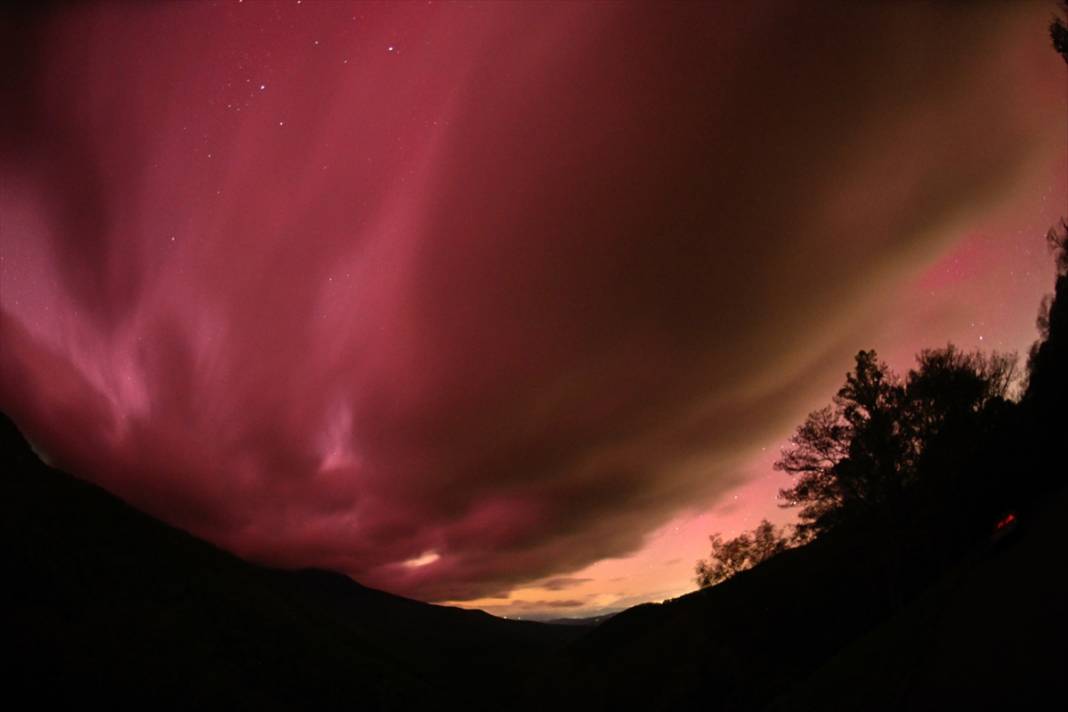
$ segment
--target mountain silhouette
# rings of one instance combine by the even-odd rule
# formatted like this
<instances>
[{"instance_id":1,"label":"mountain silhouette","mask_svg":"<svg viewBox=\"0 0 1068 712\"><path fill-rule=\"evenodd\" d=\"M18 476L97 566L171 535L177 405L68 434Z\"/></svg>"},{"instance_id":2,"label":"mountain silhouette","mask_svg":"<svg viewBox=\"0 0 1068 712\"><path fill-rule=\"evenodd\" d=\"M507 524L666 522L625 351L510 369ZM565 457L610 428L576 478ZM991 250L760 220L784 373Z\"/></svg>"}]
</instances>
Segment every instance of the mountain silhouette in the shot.
<instances>
[{"instance_id":1,"label":"mountain silhouette","mask_svg":"<svg viewBox=\"0 0 1068 712\"><path fill-rule=\"evenodd\" d=\"M519 687L514 681L539 660L582 633L584 628L500 619L483 612L427 604L366 588L340 574L313 570L287 572L253 565L135 510L103 490L43 464L8 417L0 415L0 488L4 511L0 533L4 566L3 609L9 693L43 707L96 701L151 709L231 706L264 709L413 709L444 699L471 709L499 709Z\"/></svg>"}]
</instances>

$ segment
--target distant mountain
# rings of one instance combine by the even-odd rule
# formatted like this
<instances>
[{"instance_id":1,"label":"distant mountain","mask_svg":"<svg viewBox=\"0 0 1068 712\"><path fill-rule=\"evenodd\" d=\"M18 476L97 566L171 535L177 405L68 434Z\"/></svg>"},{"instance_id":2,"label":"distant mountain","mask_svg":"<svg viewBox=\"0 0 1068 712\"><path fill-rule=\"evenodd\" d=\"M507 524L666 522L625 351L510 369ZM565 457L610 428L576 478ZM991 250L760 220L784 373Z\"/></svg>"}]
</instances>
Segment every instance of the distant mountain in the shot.
<instances>
[{"instance_id":1,"label":"distant mountain","mask_svg":"<svg viewBox=\"0 0 1068 712\"><path fill-rule=\"evenodd\" d=\"M499 619L482 612L431 605L368 589L339 574L317 571L288 572L255 566L139 512L104 491L42 464L10 420L0 415L0 554L4 571L2 593L5 695L10 699L24 698L39 706L109 703L146 709L232 706L244 709L409 709L438 706L442 700L471 709L506 709L527 671L585 631L581 628Z\"/></svg>"},{"instance_id":2,"label":"distant mountain","mask_svg":"<svg viewBox=\"0 0 1068 712\"><path fill-rule=\"evenodd\" d=\"M594 616L582 617L549 619L541 621L553 625L567 625L585 627L591 627L599 625L614 617L619 611L612 612Z\"/></svg>"}]
</instances>

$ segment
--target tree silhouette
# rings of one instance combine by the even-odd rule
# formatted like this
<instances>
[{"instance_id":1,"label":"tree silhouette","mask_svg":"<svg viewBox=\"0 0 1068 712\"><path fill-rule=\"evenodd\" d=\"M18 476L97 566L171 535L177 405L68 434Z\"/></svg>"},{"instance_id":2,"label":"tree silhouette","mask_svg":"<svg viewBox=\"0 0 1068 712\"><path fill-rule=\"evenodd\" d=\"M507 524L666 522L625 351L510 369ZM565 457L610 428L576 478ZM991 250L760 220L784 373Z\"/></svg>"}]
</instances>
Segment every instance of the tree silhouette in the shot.
<instances>
[{"instance_id":1,"label":"tree silhouette","mask_svg":"<svg viewBox=\"0 0 1068 712\"><path fill-rule=\"evenodd\" d=\"M1068 221L1062 219L1047 235L1050 246L1056 257L1057 275L1054 295L1043 300L1037 322L1040 338L1031 349L1028 361L1028 385L1023 402L1039 451L1054 447L1063 448L1064 433L1068 428ZM1052 483L1062 480L1047 466Z\"/></svg>"},{"instance_id":2,"label":"tree silhouette","mask_svg":"<svg viewBox=\"0 0 1068 712\"><path fill-rule=\"evenodd\" d=\"M782 529L776 527L765 518L750 532L744 533L732 539L724 540L719 532L709 537L712 551L709 559L699 561L696 568L697 582L702 588L717 584L776 555L788 547L787 539Z\"/></svg>"},{"instance_id":3,"label":"tree silhouette","mask_svg":"<svg viewBox=\"0 0 1068 712\"><path fill-rule=\"evenodd\" d=\"M949 433L978 432L976 420L992 405L1005 402L1016 376L1016 357L1012 354L964 353L951 344L942 349L926 349L917 356L917 365L903 381L870 351L859 352L843 386L834 397L832 405L813 412L797 430L775 468L798 478L793 486L779 491L785 507L801 506L799 532L803 537L819 534L847 521L876 514L890 527L896 519L895 511L904 493L927 469L922 462L933 445Z\"/></svg>"},{"instance_id":4,"label":"tree silhouette","mask_svg":"<svg viewBox=\"0 0 1068 712\"><path fill-rule=\"evenodd\" d=\"M1062 219L1059 224L1049 230L1047 239L1050 249L1054 254L1057 268L1057 278L1054 295L1046 295L1042 301L1036 323L1039 334L1039 338L1032 347L1028 361L1029 386L1027 396L1032 396L1034 392L1043 390L1042 381L1047 378L1052 378L1057 370L1054 365L1057 360L1055 353L1062 348L1059 344L1065 337L1058 332L1057 339L1052 339L1054 322L1063 321L1065 294L1068 288L1065 283L1068 278L1068 220ZM1068 331L1068 326L1057 325L1059 332ZM1036 377L1040 383L1035 383Z\"/></svg>"},{"instance_id":5,"label":"tree silhouette","mask_svg":"<svg viewBox=\"0 0 1068 712\"><path fill-rule=\"evenodd\" d=\"M846 382L833 398L833 404L810 414L791 439L791 446L775 464L775 468L798 478L795 486L779 491L786 506L801 506L799 531L802 535L820 533L838 524L843 516L856 514L875 506L886 500L897 486L909 451L900 419L904 394L903 386L886 365L878 360L874 350L857 353L855 369L847 375Z\"/></svg>"},{"instance_id":6,"label":"tree silhouette","mask_svg":"<svg viewBox=\"0 0 1068 712\"><path fill-rule=\"evenodd\" d=\"M917 358L918 367L909 372L906 387L907 406L912 420L910 424L915 444L920 446L929 443L943 431L949 421L969 417L982 411L995 402L1006 399L1016 380L1016 355L996 353L987 355L980 352L964 353L951 344L941 349L924 349Z\"/></svg>"},{"instance_id":7,"label":"tree silhouette","mask_svg":"<svg viewBox=\"0 0 1068 712\"><path fill-rule=\"evenodd\" d=\"M1049 29L1052 42L1054 48L1064 59L1068 64L1068 28L1063 19L1059 17L1055 17L1051 23ZM1068 12L1068 3L1062 3L1062 7Z\"/></svg>"}]
</instances>

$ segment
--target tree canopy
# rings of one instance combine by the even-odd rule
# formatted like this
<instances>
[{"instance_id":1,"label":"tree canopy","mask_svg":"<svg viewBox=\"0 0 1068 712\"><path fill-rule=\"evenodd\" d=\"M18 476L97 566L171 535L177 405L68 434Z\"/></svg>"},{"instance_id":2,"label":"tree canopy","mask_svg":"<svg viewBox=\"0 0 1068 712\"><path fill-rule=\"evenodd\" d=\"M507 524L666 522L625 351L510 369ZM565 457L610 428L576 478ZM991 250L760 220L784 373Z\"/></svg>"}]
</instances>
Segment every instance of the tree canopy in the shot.
<instances>
[{"instance_id":1,"label":"tree canopy","mask_svg":"<svg viewBox=\"0 0 1068 712\"><path fill-rule=\"evenodd\" d=\"M785 507L799 506L800 533L812 535L830 529L843 521L888 508L917 479L921 461L928 448L950 428L976 417L993 404L1005 400L1016 379L1016 355L966 353L949 344L946 348L924 350L917 356L917 365L903 380L878 358L874 350L861 351L856 355L855 366L829 406L813 412L799 427L775 467L797 478L793 486L779 491Z\"/></svg>"},{"instance_id":2,"label":"tree canopy","mask_svg":"<svg viewBox=\"0 0 1068 712\"><path fill-rule=\"evenodd\" d=\"M779 553L787 548L788 540L783 531L764 518L757 527L732 539L724 540L719 533L710 536L711 552L709 559L699 561L696 568L698 586L705 587L715 585Z\"/></svg>"}]
</instances>

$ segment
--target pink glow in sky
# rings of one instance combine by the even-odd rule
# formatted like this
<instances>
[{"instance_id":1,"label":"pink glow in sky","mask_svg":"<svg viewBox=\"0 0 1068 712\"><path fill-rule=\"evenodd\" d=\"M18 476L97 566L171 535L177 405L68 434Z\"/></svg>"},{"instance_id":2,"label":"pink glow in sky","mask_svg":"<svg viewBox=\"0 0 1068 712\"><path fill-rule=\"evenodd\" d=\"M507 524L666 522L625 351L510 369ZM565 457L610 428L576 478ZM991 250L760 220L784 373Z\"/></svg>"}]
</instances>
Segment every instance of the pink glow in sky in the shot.
<instances>
[{"instance_id":1,"label":"pink glow in sky","mask_svg":"<svg viewBox=\"0 0 1068 712\"><path fill-rule=\"evenodd\" d=\"M509 615L575 615L684 593L711 532L737 533L767 516L786 521L774 495L786 482L770 467L796 422L829 399L859 348L873 347L902 370L922 345L1026 350L1040 298L1053 282L1041 235L1065 211L1065 69L1046 37L1048 4L606 4L215 2L78 6L15 12L2 35L6 66L18 68L4 88L0 249L0 404L54 462L107 488L147 511L258 562L339 569L365 584L426 600L458 602Z\"/></svg>"}]
</instances>

